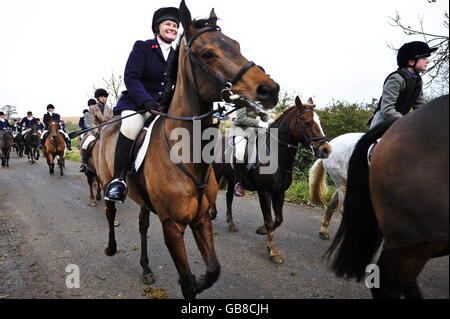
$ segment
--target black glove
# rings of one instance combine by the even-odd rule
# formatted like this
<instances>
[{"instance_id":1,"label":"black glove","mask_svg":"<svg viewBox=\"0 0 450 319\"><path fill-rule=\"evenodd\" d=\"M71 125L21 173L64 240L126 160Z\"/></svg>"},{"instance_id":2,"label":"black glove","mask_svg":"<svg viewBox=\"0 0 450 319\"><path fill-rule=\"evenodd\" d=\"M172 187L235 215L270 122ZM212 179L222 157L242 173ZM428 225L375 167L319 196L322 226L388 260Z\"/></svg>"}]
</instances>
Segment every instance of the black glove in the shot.
<instances>
[{"instance_id":1,"label":"black glove","mask_svg":"<svg viewBox=\"0 0 450 319\"><path fill-rule=\"evenodd\" d=\"M156 99L146 100L148 101L144 102L144 105L143 105L146 110L149 111L152 109L157 110L160 106Z\"/></svg>"}]
</instances>

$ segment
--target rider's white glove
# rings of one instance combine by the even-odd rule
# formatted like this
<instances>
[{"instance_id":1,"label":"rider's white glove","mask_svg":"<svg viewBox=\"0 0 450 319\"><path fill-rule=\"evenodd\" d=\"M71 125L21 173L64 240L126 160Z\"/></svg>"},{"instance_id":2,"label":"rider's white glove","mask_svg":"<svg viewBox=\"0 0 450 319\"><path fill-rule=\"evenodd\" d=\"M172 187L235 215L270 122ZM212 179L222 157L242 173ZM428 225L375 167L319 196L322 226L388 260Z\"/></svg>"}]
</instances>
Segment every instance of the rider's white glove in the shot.
<instances>
[{"instance_id":1,"label":"rider's white glove","mask_svg":"<svg viewBox=\"0 0 450 319\"><path fill-rule=\"evenodd\" d=\"M271 124L275 121L273 119L269 119L269 121L268 122L260 121L259 120L258 126L262 128L268 129L270 124Z\"/></svg>"}]
</instances>

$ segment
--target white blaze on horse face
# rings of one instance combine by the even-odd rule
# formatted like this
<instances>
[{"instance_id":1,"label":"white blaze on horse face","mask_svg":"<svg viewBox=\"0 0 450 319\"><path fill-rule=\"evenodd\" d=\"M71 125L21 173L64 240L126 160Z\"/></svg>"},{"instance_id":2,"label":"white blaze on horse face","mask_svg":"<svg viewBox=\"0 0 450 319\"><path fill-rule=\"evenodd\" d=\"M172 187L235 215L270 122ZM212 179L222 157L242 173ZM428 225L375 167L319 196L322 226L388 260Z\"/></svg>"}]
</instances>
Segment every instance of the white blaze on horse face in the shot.
<instances>
[{"instance_id":1,"label":"white blaze on horse face","mask_svg":"<svg viewBox=\"0 0 450 319\"><path fill-rule=\"evenodd\" d=\"M324 135L325 137L325 135L321 126L320 119L317 113L315 111L314 114L314 121L318 126L323 137Z\"/></svg>"}]
</instances>

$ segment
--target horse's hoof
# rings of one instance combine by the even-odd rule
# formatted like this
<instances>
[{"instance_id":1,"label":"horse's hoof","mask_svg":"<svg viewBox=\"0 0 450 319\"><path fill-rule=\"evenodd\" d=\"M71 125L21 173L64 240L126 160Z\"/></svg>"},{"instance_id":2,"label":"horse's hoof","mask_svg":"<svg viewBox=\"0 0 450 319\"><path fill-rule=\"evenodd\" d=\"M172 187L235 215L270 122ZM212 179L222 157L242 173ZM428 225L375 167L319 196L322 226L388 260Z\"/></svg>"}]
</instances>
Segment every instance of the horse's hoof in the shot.
<instances>
[{"instance_id":1,"label":"horse's hoof","mask_svg":"<svg viewBox=\"0 0 450 319\"><path fill-rule=\"evenodd\" d=\"M284 261L282 257L280 256L282 255L273 255L275 256L270 256L271 263L272 262L276 264L280 264L284 263Z\"/></svg>"},{"instance_id":2,"label":"horse's hoof","mask_svg":"<svg viewBox=\"0 0 450 319\"><path fill-rule=\"evenodd\" d=\"M327 240L329 239L329 235L328 234L323 232L319 232L320 238L323 240Z\"/></svg>"},{"instance_id":3,"label":"horse's hoof","mask_svg":"<svg viewBox=\"0 0 450 319\"><path fill-rule=\"evenodd\" d=\"M267 234L267 230L266 230L265 226L261 226L256 229L256 234L262 235L266 235Z\"/></svg>"},{"instance_id":4,"label":"horse's hoof","mask_svg":"<svg viewBox=\"0 0 450 319\"><path fill-rule=\"evenodd\" d=\"M100 201L102 199L101 195L97 195L96 198L97 201Z\"/></svg>"},{"instance_id":5,"label":"horse's hoof","mask_svg":"<svg viewBox=\"0 0 450 319\"><path fill-rule=\"evenodd\" d=\"M108 256L112 256L116 254L117 250L116 248L112 248L108 247L106 248L105 249L105 254Z\"/></svg>"},{"instance_id":6,"label":"horse's hoof","mask_svg":"<svg viewBox=\"0 0 450 319\"><path fill-rule=\"evenodd\" d=\"M95 201L91 201L88 206L91 207L96 207L97 205Z\"/></svg>"},{"instance_id":7,"label":"horse's hoof","mask_svg":"<svg viewBox=\"0 0 450 319\"><path fill-rule=\"evenodd\" d=\"M116 227L120 225L120 223L118 219L116 218L115 217L114 223L114 227Z\"/></svg>"},{"instance_id":8,"label":"horse's hoof","mask_svg":"<svg viewBox=\"0 0 450 319\"><path fill-rule=\"evenodd\" d=\"M237 232L239 231L239 227L238 229L237 225L233 224L228 226L228 231L231 232Z\"/></svg>"},{"instance_id":9,"label":"horse's hoof","mask_svg":"<svg viewBox=\"0 0 450 319\"><path fill-rule=\"evenodd\" d=\"M153 273L149 273L151 274L144 275L142 276L142 280L144 284L149 285L153 284L155 281L154 276L153 278Z\"/></svg>"}]
</instances>

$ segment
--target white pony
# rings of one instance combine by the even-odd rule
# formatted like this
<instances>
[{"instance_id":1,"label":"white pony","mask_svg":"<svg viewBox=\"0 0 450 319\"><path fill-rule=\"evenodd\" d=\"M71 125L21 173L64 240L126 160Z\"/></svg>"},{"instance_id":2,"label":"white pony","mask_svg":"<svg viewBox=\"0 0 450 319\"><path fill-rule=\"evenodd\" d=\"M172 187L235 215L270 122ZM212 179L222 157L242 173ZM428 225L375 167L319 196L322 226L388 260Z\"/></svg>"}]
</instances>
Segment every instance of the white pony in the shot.
<instances>
[{"instance_id":1,"label":"white pony","mask_svg":"<svg viewBox=\"0 0 450 319\"><path fill-rule=\"evenodd\" d=\"M324 205L328 189L326 178L326 172L329 174L337 188L337 190L333 195L329 203L324 217L322 221L322 226L319 234L321 239L329 239L328 228L333 213L336 209L342 213L345 196L347 180L347 175L348 163L355 145L364 133L348 133L339 136L330 141L332 147L332 151L329 157L325 159L317 159L309 171L309 196L310 202L316 205Z\"/></svg>"}]
</instances>

